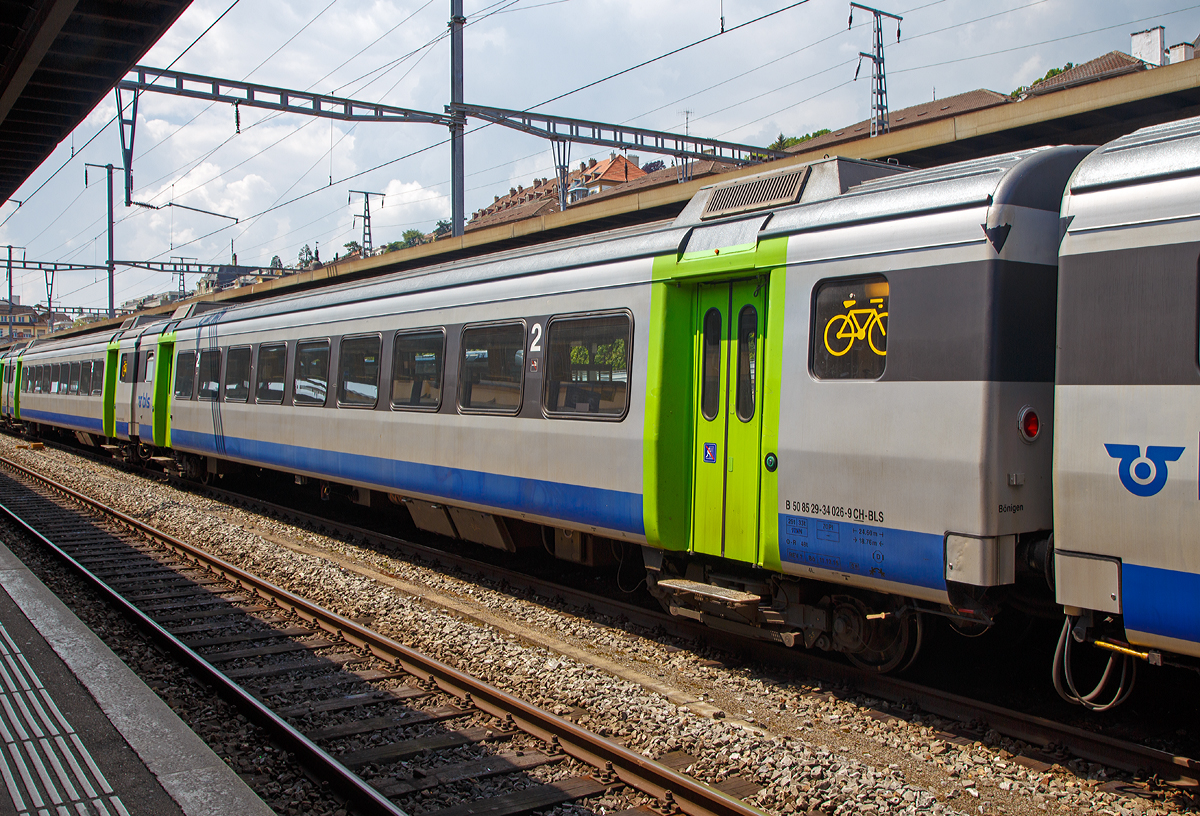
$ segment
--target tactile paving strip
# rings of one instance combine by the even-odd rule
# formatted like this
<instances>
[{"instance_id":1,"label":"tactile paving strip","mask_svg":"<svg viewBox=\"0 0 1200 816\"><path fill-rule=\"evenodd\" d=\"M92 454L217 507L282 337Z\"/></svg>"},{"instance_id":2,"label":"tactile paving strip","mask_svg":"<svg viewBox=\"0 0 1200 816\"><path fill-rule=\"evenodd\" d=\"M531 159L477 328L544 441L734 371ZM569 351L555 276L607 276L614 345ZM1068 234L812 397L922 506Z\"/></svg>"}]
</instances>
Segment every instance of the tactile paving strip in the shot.
<instances>
[{"instance_id":1,"label":"tactile paving strip","mask_svg":"<svg viewBox=\"0 0 1200 816\"><path fill-rule=\"evenodd\" d=\"M0 771L17 813L21 816L128 816L128 811L114 792L74 729L60 710L7 630L0 624L0 735L5 744L0 759Z\"/></svg>"}]
</instances>

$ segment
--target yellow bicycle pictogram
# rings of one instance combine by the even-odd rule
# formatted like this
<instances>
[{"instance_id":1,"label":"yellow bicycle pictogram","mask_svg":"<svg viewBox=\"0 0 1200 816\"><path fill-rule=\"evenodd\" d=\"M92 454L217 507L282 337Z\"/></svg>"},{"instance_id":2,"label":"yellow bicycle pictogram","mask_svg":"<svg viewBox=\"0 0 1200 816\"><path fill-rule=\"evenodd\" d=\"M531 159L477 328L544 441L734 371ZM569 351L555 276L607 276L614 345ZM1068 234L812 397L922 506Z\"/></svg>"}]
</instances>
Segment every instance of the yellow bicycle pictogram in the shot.
<instances>
[{"instance_id":1,"label":"yellow bicycle pictogram","mask_svg":"<svg viewBox=\"0 0 1200 816\"><path fill-rule=\"evenodd\" d=\"M824 331L824 342L829 353L834 356L841 356L849 352L856 342L866 339L872 351L879 356L886 356L886 327L883 320L889 315L884 309L884 298L870 298L870 307L854 309L857 300L852 298L843 301L843 306L848 311L844 314L834 315L828 322Z\"/></svg>"}]
</instances>

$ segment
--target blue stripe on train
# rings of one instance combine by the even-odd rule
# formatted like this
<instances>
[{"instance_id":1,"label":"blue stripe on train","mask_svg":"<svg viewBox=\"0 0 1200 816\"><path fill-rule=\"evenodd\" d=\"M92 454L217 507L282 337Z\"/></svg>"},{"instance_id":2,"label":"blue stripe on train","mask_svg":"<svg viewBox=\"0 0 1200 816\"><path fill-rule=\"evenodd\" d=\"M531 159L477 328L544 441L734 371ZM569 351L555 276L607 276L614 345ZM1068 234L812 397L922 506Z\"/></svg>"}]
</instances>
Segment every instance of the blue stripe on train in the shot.
<instances>
[{"instance_id":1,"label":"blue stripe on train","mask_svg":"<svg viewBox=\"0 0 1200 816\"><path fill-rule=\"evenodd\" d=\"M23 408L21 412L22 420L31 420L62 427L96 433L103 433L102 419L61 413Z\"/></svg>"},{"instance_id":2,"label":"blue stripe on train","mask_svg":"<svg viewBox=\"0 0 1200 816\"><path fill-rule=\"evenodd\" d=\"M512 512L532 514L571 522L644 535L642 496L638 494L476 471L224 436L219 441L215 435L172 428L172 447L254 462L272 468L321 474L333 480L367 483L398 493L410 492L440 497L449 502L460 501Z\"/></svg>"},{"instance_id":3,"label":"blue stripe on train","mask_svg":"<svg viewBox=\"0 0 1200 816\"><path fill-rule=\"evenodd\" d=\"M944 574L944 536L846 521L835 521L793 514L779 514L779 545L781 561L797 565L859 575L866 577L940 590L947 589Z\"/></svg>"},{"instance_id":4,"label":"blue stripe on train","mask_svg":"<svg viewBox=\"0 0 1200 816\"><path fill-rule=\"evenodd\" d=\"M1200 578L1199 574L1124 563L1121 576L1123 621L1127 629L1200 643Z\"/></svg>"}]
</instances>

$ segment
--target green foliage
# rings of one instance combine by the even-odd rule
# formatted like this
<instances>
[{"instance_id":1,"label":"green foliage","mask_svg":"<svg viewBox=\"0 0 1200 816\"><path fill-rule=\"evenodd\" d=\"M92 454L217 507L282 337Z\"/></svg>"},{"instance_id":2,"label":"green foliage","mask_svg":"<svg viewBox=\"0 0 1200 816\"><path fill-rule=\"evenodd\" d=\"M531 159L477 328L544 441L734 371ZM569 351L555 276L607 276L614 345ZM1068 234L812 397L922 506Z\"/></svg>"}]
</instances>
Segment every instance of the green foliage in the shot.
<instances>
[{"instance_id":1,"label":"green foliage","mask_svg":"<svg viewBox=\"0 0 1200 816\"><path fill-rule=\"evenodd\" d=\"M348 255L356 252L360 252L362 248L359 242L353 240L348 242L343 245Z\"/></svg>"},{"instance_id":2,"label":"green foliage","mask_svg":"<svg viewBox=\"0 0 1200 816\"><path fill-rule=\"evenodd\" d=\"M278 255L274 255L271 260L270 267L274 269L283 269L283 264L281 259Z\"/></svg>"},{"instance_id":3,"label":"green foliage","mask_svg":"<svg viewBox=\"0 0 1200 816\"><path fill-rule=\"evenodd\" d=\"M410 229L402 232L402 237L405 247L415 247L423 242L424 235L420 230L414 229Z\"/></svg>"},{"instance_id":4,"label":"green foliage","mask_svg":"<svg viewBox=\"0 0 1200 816\"><path fill-rule=\"evenodd\" d=\"M1022 86L1014 90L1010 95L1013 99L1017 98L1031 88L1039 84L1071 69L1076 66L1071 61L1061 68L1050 68L1044 76L1036 80L1028 86Z\"/></svg>"},{"instance_id":5,"label":"green foliage","mask_svg":"<svg viewBox=\"0 0 1200 816\"><path fill-rule=\"evenodd\" d=\"M448 234L452 231L452 223L448 220L442 219L435 224L434 234L440 236Z\"/></svg>"},{"instance_id":6,"label":"green foliage","mask_svg":"<svg viewBox=\"0 0 1200 816\"><path fill-rule=\"evenodd\" d=\"M400 241L394 241L389 243L385 246L383 251L386 253L394 252L399 250L405 248L405 244Z\"/></svg>"},{"instance_id":7,"label":"green foliage","mask_svg":"<svg viewBox=\"0 0 1200 816\"><path fill-rule=\"evenodd\" d=\"M781 151L807 141L830 133L832 130L825 128L799 136L786 136L781 132L776 140L769 146L771 150Z\"/></svg>"},{"instance_id":8,"label":"green foliage","mask_svg":"<svg viewBox=\"0 0 1200 816\"><path fill-rule=\"evenodd\" d=\"M312 262L314 258L313 252L311 248L307 243L300 250L298 256L298 261L301 266L306 266Z\"/></svg>"},{"instance_id":9,"label":"green foliage","mask_svg":"<svg viewBox=\"0 0 1200 816\"><path fill-rule=\"evenodd\" d=\"M608 366L615 370L621 370L626 368L625 338L616 338L613 343L606 345L598 345L590 353L588 347L581 345L573 346L570 351L570 358L573 365L585 365Z\"/></svg>"}]
</instances>

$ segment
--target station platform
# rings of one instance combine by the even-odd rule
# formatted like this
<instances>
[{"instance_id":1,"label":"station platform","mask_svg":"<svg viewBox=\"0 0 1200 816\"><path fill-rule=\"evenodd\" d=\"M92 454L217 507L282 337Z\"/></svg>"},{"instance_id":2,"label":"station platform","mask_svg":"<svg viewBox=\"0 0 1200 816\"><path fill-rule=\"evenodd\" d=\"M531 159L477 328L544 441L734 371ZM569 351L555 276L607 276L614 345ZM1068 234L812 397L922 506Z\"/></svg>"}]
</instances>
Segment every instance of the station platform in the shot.
<instances>
[{"instance_id":1,"label":"station platform","mask_svg":"<svg viewBox=\"0 0 1200 816\"><path fill-rule=\"evenodd\" d=\"M5 547L0 543L0 740L0 775L8 795L0 793L0 814L43 816L229 816L268 816L274 812L138 677Z\"/></svg>"}]
</instances>

